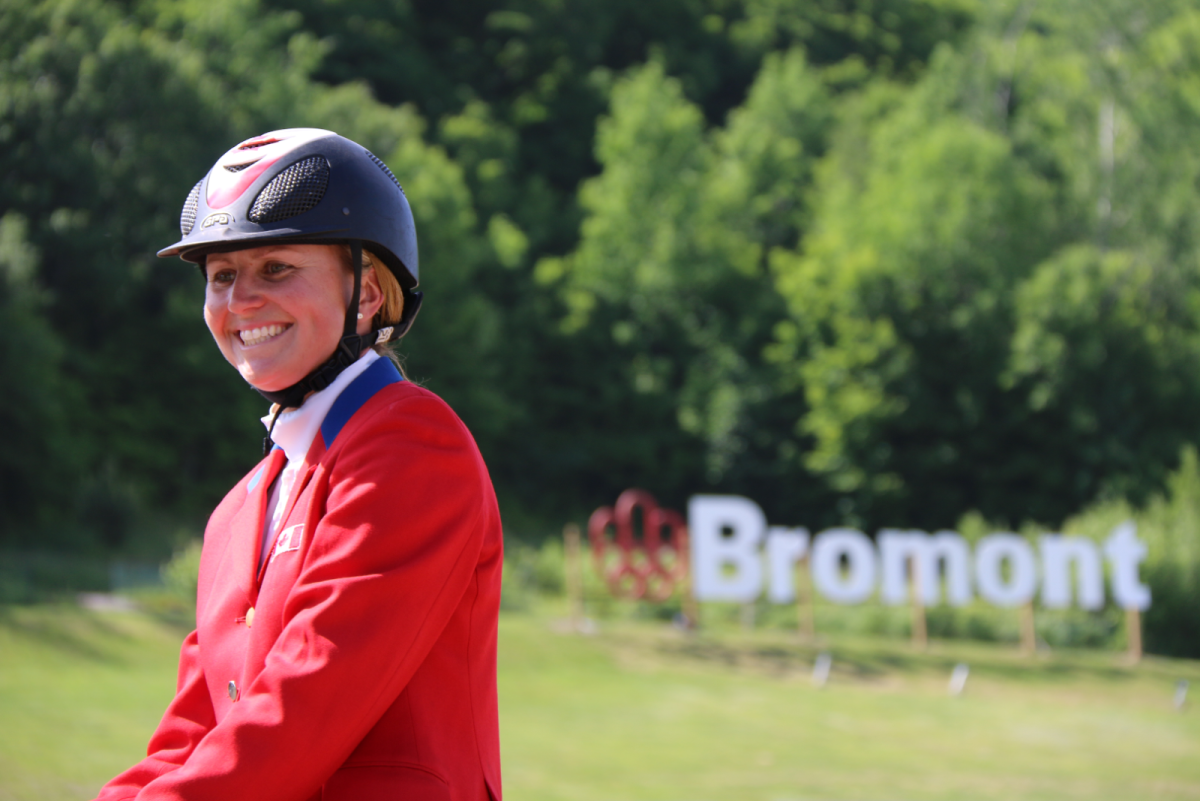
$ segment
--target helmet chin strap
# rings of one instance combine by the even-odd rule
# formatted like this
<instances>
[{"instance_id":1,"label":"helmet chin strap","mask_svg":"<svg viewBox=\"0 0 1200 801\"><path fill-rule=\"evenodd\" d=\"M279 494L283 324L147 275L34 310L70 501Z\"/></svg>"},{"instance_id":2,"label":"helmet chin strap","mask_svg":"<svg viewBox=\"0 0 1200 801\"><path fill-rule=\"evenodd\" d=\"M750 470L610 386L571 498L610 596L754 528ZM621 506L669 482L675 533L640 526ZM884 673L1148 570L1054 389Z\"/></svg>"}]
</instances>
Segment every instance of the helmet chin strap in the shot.
<instances>
[{"instance_id":1,"label":"helmet chin strap","mask_svg":"<svg viewBox=\"0 0 1200 801\"><path fill-rule=\"evenodd\" d=\"M321 391L329 386L341 372L354 363L377 338L377 334L373 332L363 335L357 334L358 308L361 291L362 273L362 242L353 239L350 243L354 280L352 296L346 312L342 337L331 356L298 382L282 390L270 391L254 388L266 399L277 405L267 436L264 440L264 455L269 452L273 444L270 436L280 412L285 408L298 408L310 393Z\"/></svg>"}]
</instances>

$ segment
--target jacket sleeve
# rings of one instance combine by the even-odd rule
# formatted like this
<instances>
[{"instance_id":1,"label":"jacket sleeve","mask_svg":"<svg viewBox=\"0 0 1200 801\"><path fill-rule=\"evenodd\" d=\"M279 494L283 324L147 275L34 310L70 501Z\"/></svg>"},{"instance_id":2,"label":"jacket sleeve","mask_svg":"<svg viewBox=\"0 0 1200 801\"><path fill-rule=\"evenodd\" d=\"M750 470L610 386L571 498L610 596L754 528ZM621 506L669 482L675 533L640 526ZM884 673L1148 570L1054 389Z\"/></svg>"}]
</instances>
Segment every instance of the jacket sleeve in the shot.
<instances>
[{"instance_id":1,"label":"jacket sleeve","mask_svg":"<svg viewBox=\"0 0 1200 801\"><path fill-rule=\"evenodd\" d=\"M359 411L369 417L346 425L315 476L314 498L307 519L314 531L300 574L284 605L284 628L267 657L264 669L222 721L195 747L183 766L146 784L138 799L306 799L315 795L398 696L437 641L474 577L485 532L498 526L490 481L469 433L443 402L426 392Z\"/></svg>"},{"instance_id":2,"label":"jacket sleeve","mask_svg":"<svg viewBox=\"0 0 1200 801\"><path fill-rule=\"evenodd\" d=\"M185 640L181 648L176 694L151 739L147 751L147 757L106 784L99 793L96 801L118 801L135 797L145 785L184 764L201 740L216 724L215 717L198 654L197 634L194 630Z\"/></svg>"}]
</instances>

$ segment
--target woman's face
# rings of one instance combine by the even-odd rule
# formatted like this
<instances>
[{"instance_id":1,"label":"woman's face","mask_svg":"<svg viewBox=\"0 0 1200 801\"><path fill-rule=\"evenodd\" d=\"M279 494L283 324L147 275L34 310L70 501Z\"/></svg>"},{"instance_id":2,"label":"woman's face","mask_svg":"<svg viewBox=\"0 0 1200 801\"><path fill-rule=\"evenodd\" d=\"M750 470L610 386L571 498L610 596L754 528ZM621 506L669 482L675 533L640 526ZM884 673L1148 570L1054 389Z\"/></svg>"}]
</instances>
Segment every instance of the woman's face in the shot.
<instances>
[{"instance_id":1,"label":"woman's face","mask_svg":"<svg viewBox=\"0 0 1200 801\"><path fill-rule=\"evenodd\" d=\"M283 390L299 381L331 355L342 335L346 308L353 290L353 276L345 265L338 245L273 245L207 256L204 318L222 354L252 386L265 391ZM359 310L364 314L359 323L360 334L370 330L370 320L381 302L373 270L364 273Z\"/></svg>"}]
</instances>

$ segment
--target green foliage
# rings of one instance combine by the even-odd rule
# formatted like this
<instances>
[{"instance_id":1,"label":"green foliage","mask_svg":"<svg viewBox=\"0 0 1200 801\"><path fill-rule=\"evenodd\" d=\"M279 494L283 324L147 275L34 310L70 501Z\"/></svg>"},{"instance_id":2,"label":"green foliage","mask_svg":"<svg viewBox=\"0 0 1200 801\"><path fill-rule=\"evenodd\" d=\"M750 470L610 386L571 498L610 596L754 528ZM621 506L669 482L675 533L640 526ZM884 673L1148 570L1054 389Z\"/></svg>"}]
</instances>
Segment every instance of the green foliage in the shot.
<instances>
[{"instance_id":1,"label":"green foliage","mask_svg":"<svg viewBox=\"0 0 1200 801\"><path fill-rule=\"evenodd\" d=\"M777 483L762 501L774 510L793 508L813 498L812 481L800 494L781 485L789 478L806 483L795 457L800 445L776 426L780 400L792 402L777 370L761 356L784 310L771 284L763 256L768 245L796 242L806 221L797 192L808 180L830 115L827 92L798 50L766 61L744 107L732 114L727 128L706 132L701 110L685 98L681 85L655 63L625 75L613 88L611 115L600 121L596 151L603 171L583 185L579 198L586 212L579 249L566 258L545 260L537 267L540 279L559 290L570 312L564 322L567 332L598 329L602 318L613 348L630 354L625 386L639 394L659 398L673 410L680 431L704 446L703 475L689 470L691 480L745 492L767 471Z\"/></svg>"},{"instance_id":2,"label":"green foliage","mask_svg":"<svg viewBox=\"0 0 1200 801\"><path fill-rule=\"evenodd\" d=\"M1043 253L1051 214L1045 182L1022 165L1003 138L963 118L950 116L932 127L923 124L919 95L875 125L866 143L853 136L839 142L824 164L817 190L824 200L803 254L778 252L773 260L781 290L790 302L794 321L781 330L791 349L778 351L797 371L812 409L802 423L816 440L807 462L856 499L856 513L869 520L898 519L934 526L972 507L993 515L1013 508L1003 459L1025 457L1009 440L1021 421L1017 410L1008 409L996 378L1007 362L1006 341L1015 285ZM963 464L987 465L988 477L966 478Z\"/></svg>"},{"instance_id":3,"label":"green foliage","mask_svg":"<svg viewBox=\"0 0 1200 801\"><path fill-rule=\"evenodd\" d=\"M77 592L104 592L109 590L110 574L106 560L95 555L57 552L50 550L6 550L0 551L0 604L25 604L57 602L73 598Z\"/></svg>"},{"instance_id":4,"label":"green foliage","mask_svg":"<svg viewBox=\"0 0 1200 801\"><path fill-rule=\"evenodd\" d=\"M198 540L192 540L178 550L172 558L161 567L161 575L164 587L181 599L195 606L202 542Z\"/></svg>"},{"instance_id":5,"label":"green foliage","mask_svg":"<svg viewBox=\"0 0 1200 801\"><path fill-rule=\"evenodd\" d=\"M1168 478L1166 493L1154 496L1143 508L1134 508L1126 500L1116 499L1100 503L1064 523L1064 532L1084 535L1101 542L1121 522L1131 519L1136 523L1138 536L1147 546L1148 552L1141 573L1144 581L1151 589L1151 607L1144 613L1143 623L1145 647L1150 652L1170 655L1194 657L1200 655L1200 462L1193 447L1184 451L1179 469Z\"/></svg>"},{"instance_id":6,"label":"green foliage","mask_svg":"<svg viewBox=\"0 0 1200 801\"><path fill-rule=\"evenodd\" d=\"M410 375L446 397L471 428L492 470L511 535L534 541L637 484L677 509L696 491L744 493L761 503L774 523L943 526L971 510L1007 525L1060 521L1101 497L1144 502L1163 486L1183 444L1196 444L1198 231L1200 10L1194 0L1084 2L670 0L652 5L519 0L515 5L306 0L0 0L0 381L0 423L0 543L165 558L173 542L160 532L193 529L256 456L262 402L219 357L199 319L202 287L190 267L155 263L152 253L177 238L176 215L189 188L232 142L272 128L312 125L337 129L383 157L407 188L420 233L426 308L404 347Z\"/></svg>"},{"instance_id":7,"label":"green foliage","mask_svg":"<svg viewBox=\"0 0 1200 801\"><path fill-rule=\"evenodd\" d=\"M1101 492L1143 500L1152 489L1161 486L1167 467L1173 463L1181 442L1195 441L1200 430L1193 405L1200 392L1196 369L1200 350L1197 322L1200 318L1200 273L1191 264L1170 263L1149 254L1114 250L1105 252L1083 245L1065 249L1039 266L1019 291L1008 385L1028 387L1027 403L1044 422L1041 427L1044 449L1064 455L1056 473L1046 475L1058 495L1080 502Z\"/></svg>"},{"instance_id":8,"label":"green foliage","mask_svg":"<svg viewBox=\"0 0 1200 801\"><path fill-rule=\"evenodd\" d=\"M39 254L27 240L28 221L15 211L0 217L0 349L0 375L4 375L4 391L0 393L0 424L7 433L0 445L0 541L31 545L33 524L53 517L52 506L69 501L69 484L79 469L71 454L62 371L64 343L44 315L48 299L37 283ZM42 458L30 458L32 454L41 454Z\"/></svg>"},{"instance_id":9,"label":"green foliage","mask_svg":"<svg viewBox=\"0 0 1200 801\"><path fill-rule=\"evenodd\" d=\"M871 523L939 525L973 508L994 519L1058 521L1104 492L1144 499L1171 467L1180 442L1194 442L1198 433L1186 410L1198 398L1187 367L1194 352L1194 247L1183 219L1195 218L1190 176L1196 147L1174 136L1192 114L1177 98L1193 12L1182 2L1144 13L1130 4L1057 4L1052 8L1013 3L992 6L963 45L937 49L927 72L912 89L874 81L843 101L834 146L820 166L813 229L797 252L777 251L772 260L791 312L774 353L804 387L810 408L799 423L816 441L807 463L851 499L854 518ZM1169 83L1166 103L1145 86Z\"/></svg>"},{"instance_id":10,"label":"green foliage","mask_svg":"<svg viewBox=\"0 0 1200 801\"><path fill-rule=\"evenodd\" d=\"M19 449L24 474L3 482L14 502L4 504L3 539L15 543L37 536L162 554L167 542L136 544L131 531L158 524L160 510L198 523L255 456L262 402L221 360L200 320L201 285L192 267L154 263L152 252L177 238L176 215L189 188L231 142L266 129L302 125L335 127L391 160L414 196L425 256L443 266L430 285L445 284L449 302L422 316L430 360L464 369L446 372L446 392L468 417L505 424L492 395L464 375L487 379L497 332L467 326L496 315L474 276L488 252L458 168L439 150L422 141L424 122L409 108L392 109L376 103L361 84L325 87L308 79L322 48L297 29L295 15L262 12L252 0L197 4L140 4L130 16L99 0L5 5L4 67L0 67L0 132L6 181L0 193L0 209L21 211L5 217L4 259L22 262L20 283L42 300L22 304L22 318L6 322L5 382L22 388L10 394L13 435L6 446ZM70 448L35 447L20 437L36 435L45 444L70 439ZM39 313L57 321L54 332L38 330ZM70 360L64 359L58 336L73 343ZM57 503L58 491L75 502Z\"/></svg>"}]
</instances>

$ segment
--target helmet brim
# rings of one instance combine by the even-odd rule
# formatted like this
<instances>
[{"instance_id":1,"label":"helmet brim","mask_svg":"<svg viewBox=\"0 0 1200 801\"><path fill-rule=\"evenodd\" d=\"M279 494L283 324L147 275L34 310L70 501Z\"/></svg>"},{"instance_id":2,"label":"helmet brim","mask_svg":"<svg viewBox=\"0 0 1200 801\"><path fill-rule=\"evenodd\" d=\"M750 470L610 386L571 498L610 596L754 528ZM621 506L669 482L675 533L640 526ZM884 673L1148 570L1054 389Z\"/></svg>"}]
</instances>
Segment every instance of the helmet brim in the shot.
<instances>
[{"instance_id":1,"label":"helmet brim","mask_svg":"<svg viewBox=\"0 0 1200 801\"><path fill-rule=\"evenodd\" d=\"M268 244L307 244L334 243L345 241L349 230L345 227L321 229L323 230L282 228L267 231L237 232L227 228L220 230L221 235L199 240L193 237L186 238L157 252L159 258L179 257L193 263L202 263L207 255L217 252L228 252L262 246Z\"/></svg>"}]
</instances>

